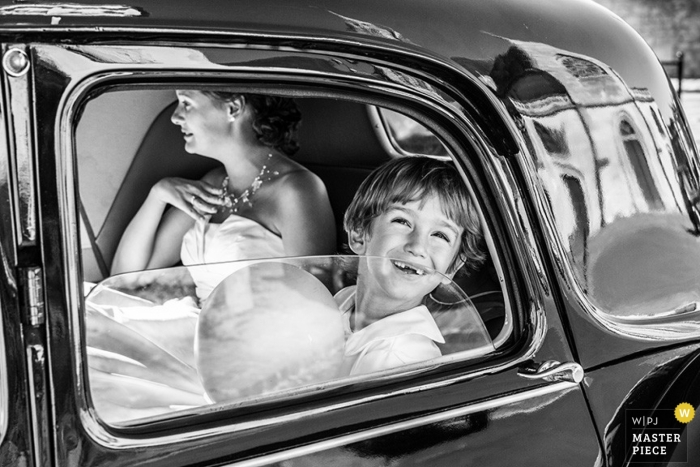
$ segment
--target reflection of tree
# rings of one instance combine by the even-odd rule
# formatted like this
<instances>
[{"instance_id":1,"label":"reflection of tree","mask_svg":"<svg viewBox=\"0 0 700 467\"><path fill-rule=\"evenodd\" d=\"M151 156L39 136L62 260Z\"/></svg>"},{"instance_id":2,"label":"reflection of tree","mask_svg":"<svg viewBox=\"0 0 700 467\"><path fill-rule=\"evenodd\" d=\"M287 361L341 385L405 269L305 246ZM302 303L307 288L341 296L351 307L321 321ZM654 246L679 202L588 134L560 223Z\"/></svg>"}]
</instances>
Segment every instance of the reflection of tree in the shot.
<instances>
[{"instance_id":1,"label":"reflection of tree","mask_svg":"<svg viewBox=\"0 0 700 467\"><path fill-rule=\"evenodd\" d=\"M574 160L563 162L563 158L570 159L571 155L566 139L566 134L564 128L553 128L537 118L567 110L575 110L586 133L587 140L590 146L598 206L602 227L604 223L602 186L600 178L600 169L606 165L598 160L596 147L585 115L571 97L567 88L553 73L538 68L535 59L520 47L514 45L495 59L490 75L497 87L497 94L503 98L507 105L513 100L529 114L535 131L547 152L561 170L561 181L568 192L574 216L574 231L569 239L571 254L582 262L581 269L585 274L587 259L587 239L590 233L591 216L588 211L590 207L586 197L585 178L580 166ZM556 64L579 79L599 76L610 77L601 66L580 58L569 55L557 54ZM538 155L533 150L533 157Z\"/></svg>"},{"instance_id":2,"label":"reflection of tree","mask_svg":"<svg viewBox=\"0 0 700 467\"><path fill-rule=\"evenodd\" d=\"M505 53L497 56L489 75L493 80L497 87L497 94L501 97L505 97L513 83L515 82L529 70L534 68L533 62L528 54L523 50L516 46L511 46Z\"/></svg>"},{"instance_id":3,"label":"reflection of tree","mask_svg":"<svg viewBox=\"0 0 700 467\"><path fill-rule=\"evenodd\" d=\"M411 41L406 38L399 32L391 28L381 25L356 19L330 11L328 12L340 18L345 22L347 30L355 33L364 34L381 38L395 40L407 43L411 43Z\"/></svg>"}]
</instances>

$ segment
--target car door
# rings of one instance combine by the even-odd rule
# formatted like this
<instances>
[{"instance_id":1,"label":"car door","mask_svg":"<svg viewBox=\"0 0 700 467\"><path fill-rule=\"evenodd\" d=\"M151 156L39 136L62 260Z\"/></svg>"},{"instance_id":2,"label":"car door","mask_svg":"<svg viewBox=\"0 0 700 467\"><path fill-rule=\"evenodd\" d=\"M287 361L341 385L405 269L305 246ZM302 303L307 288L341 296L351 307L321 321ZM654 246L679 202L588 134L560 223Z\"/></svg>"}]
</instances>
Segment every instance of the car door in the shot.
<instances>
[{"instance_id":1,"label":"car door","mask_svg":"<svg viewBox=\"0 0 700 467\"><path fill-rule=\"evenodd\" d=\"M342 57L323 50L328 44L290 36L294 51L272 47L254 35L241 44L211 42L195 47L173 37L170 44L112 45L84 38L84 43L10 43L4 50L22 50L30 60L26 81L9 102L15 118L24 118L26 144L33 143L37 220L35 272L42 278L46 321L46 362L51 391L45 406L36 406L33 423L36 446L53 446L52 461L57 465L373 465L400 463L430 465L481 464L591 465L601 461L601 446L581 383L584 375L562 319L560 298L552 281L552 268L544 255L544 238L531 217L532 205L514 161L518 152L488 138L495 132L483 115L504 115L474 80L449 72L452 85L435 77L441 68L433 63L421 71L399 64L406 52L398 48L382 59L363 47L348 48ZM261 404L205 407L129 423L107 423L93 405L86 349L86 323L81 250L87 240L79 235L82 168L77 157L76 132L88 102L110 92L137 89L173 90L179 86L213 85L268 92L286 92L299 97L325 97L354 103L377 105L408 114L425 124L445 143L476 197L489 232L489 248L505 300L505 322L497 350L483 357L447 359L409 371L380 375L270 399ZM29 112L17 113L15 100L29 104ZM468 93L459 92L457 85L467 82ZM310 45L317 49L312 53L303 52Z\"/></svg>"},{"instance_id":2,"label":"car door","mask_svg":"<svg viewBox=\"0 0 700 467\"><path fill-rule=\"evenodd\" d=\"M665 465L669 462L695 462L692 453L697 452L698 436L695 425L673 415L680 403L698 407L698 398L686 389L694 377L692 368L698 354L698 261L696 208L691 200L697 188L698 159L681 108L660 67L650 68L642 83L629 84L636 79L593 58L562 50L554 51L562 59L556 64L526 44L520 44L520 57L539 63L502 89L521 114L521 130L533 151L533 157L519 159L521 170L534 200L552 258L558 265L555 283L560 288L577 358L585 371L585 391L599 432L604 436L606 462L611 466L631 462L650 462ZM678 435L680 441L641 441L651 432ZM555 110L540 105L552 99L562 99ZM653 417L653 426L641 422L643 417Z\"/></svg>"}]
</instances>

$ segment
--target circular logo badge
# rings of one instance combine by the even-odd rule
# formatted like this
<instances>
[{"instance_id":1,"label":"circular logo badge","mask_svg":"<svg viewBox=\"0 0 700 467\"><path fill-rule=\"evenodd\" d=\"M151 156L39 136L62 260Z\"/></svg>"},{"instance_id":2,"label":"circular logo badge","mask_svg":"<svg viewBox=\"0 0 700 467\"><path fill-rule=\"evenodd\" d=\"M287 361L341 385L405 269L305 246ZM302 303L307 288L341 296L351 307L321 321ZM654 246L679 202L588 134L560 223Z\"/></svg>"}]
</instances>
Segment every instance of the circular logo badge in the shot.
<instances>
[{"instance_id":1,"label":"circular logo badge","mask_svg":"<svg viewBox=\"0 0 700 467\"><path fill-rule=\"evenodd\" d=\"M693 420L695 414L695 410L693 406L688 403L684 402L677 405L674 411L675 418L682 423L688 423Z\"/></svg>"}]
</instances>

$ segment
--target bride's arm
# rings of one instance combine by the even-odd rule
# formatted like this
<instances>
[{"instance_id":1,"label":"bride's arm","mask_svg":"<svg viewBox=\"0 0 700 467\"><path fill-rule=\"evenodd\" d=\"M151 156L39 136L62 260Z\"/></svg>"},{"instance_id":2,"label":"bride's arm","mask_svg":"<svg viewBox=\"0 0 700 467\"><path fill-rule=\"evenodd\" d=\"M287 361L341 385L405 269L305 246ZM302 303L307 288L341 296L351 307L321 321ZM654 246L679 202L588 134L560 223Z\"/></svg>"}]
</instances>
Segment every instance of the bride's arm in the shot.
<instances>
[{"instance_id":1,"label":"bride's arm","mask_svg":"<svg viewBox=\"0 0 700 467\"><path fill-rule=\"evenodd\" d=\"M115 274L123 272L171 266L177 262L183 236L196 220L214 213L221 202L220 197L221 189L201 180L195 181L177 178L165 178L153 186L143 204L125 230L120 241L113 260L111 273ZM166 209L170 205L178 209Z\"/></svg>"},{"instance_id":2,"label":"bride's arm","mask_svg":"<svg viewBox=\"0 0 700 467\"><path fill-rule=\"evenodd\" d=\"M186 230L194 221L182 212L175 209L166 210L168 204L160 200L154 189L152 189L139 210L129 223L121 238L112 263L111 274L142 270L147 268L153 264L152 258L154 251L158 252L158 257L163 265L155 265L152 267L167 266L176 263L178 250L174 249L179 231L183 235ZM178 241L182 242L182 235Z\"/></svg>"}]
</instances>

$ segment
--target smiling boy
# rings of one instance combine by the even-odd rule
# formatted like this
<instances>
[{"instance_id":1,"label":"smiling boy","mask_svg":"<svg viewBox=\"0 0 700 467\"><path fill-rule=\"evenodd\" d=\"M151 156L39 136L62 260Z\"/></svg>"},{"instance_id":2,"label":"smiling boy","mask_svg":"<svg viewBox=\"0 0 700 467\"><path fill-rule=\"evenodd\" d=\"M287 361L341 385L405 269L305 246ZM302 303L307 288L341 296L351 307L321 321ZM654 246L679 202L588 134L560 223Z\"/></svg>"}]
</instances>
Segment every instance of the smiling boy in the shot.
<instances>
[{"instance_id":1,"label":"smiling boy","mask_svg":"<svg viewBox=\"0 0 700 467\"><path fill-rule=\"evenodd\" d=\"M393 160L376 169L361 185L345 214L344 225L352 251L363 256L359 264L357 285L342 290L335 297L344 315L347 337L343 367L344 374L354 375L383 370L439 357L441 353L436 343L444 343L444 338L423 301L440 283L451 277L464 263L474 267L485 259L479 247L482 234L478 214L459 173L452 163L426 157L407 157Z\"/></svg>"}]
</instances>

